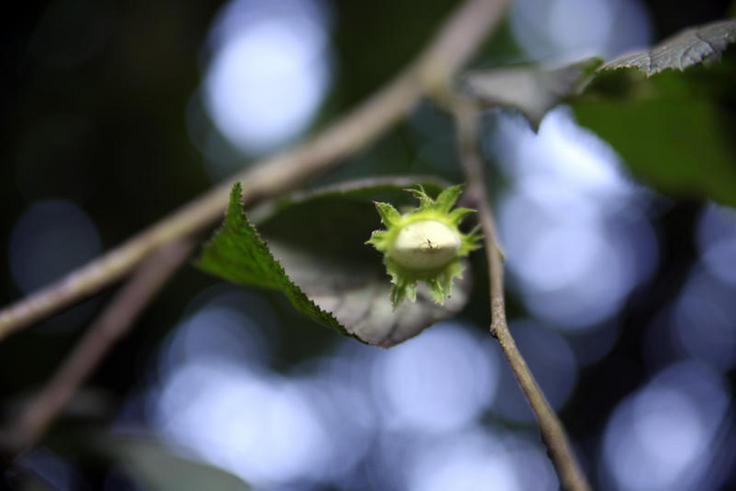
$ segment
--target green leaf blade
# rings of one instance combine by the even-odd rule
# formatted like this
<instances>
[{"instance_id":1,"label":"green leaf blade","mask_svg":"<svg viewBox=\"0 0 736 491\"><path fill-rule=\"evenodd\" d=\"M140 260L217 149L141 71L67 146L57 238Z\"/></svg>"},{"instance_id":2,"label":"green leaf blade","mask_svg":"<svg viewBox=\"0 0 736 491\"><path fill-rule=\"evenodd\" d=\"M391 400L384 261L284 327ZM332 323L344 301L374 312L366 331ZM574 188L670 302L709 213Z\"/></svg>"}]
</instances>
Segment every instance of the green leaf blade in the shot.
<instances>
[{"instance_id":1,"label":"green leaf blade","mask_svg":"<svg viewBox=\"0 0 736 491\"><path fill-rule=\"evenodd\" d=\"M199 268L214 275L238 284L255 286L280 291L286 295L296 309L318 323L336 329L344 334L348 334L332 314L323 310L304 294L298 286L292 282L279 262L271 253L267 245L250 222L248 221L242 208L242 186L237 182L232 189L226 218L223 226L205 246L197 264Z\"/></svg>"}]
</instances>

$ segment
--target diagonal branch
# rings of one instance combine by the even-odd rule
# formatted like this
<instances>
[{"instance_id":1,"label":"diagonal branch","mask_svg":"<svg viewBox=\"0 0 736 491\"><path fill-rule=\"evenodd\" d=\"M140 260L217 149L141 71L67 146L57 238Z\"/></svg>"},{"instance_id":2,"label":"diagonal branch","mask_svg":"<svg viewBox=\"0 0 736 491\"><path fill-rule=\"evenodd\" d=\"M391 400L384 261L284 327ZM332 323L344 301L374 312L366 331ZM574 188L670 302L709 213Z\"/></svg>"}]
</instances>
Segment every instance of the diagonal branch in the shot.
<instances>
[{"instance_id":1,"label":"diagonal branch","mask_svg":"<svg viewBox=\"0 0 736 491\"><path fill-rule=\"evenodd\" d=\"M465 63L485 38L489 30L498 24L510 0L467 0L445 23L423 53L402 73L359 107L327 128L313 139L291 150L267 159L226 181L106 254L54 283L0 311L0 339L96 292L127 274L146 257L164 244L192 234L206 227L220 217L227 202L230 187L234 181L245 181L247 204L287 191L337 164L339 160L366 146L412 110L421 97L446 84L447 80Z\"/></svg>"},{"instance_id":2,"label":"diagonal branch","mask_svg":"<svg viewBox=\"0 0 736 491\"><path fill-rule=\"evenodd\" d=\"M52 422L59 415L81 385L118 340L130 330L141 313L175 270L184 262L193 248L191 241L176 241L154 252L137 270L90 327L75 348L56 373L30 402L8 433L4 437L3 448L11 454L16 454L33 446L41 437Z\"/></svg>"},{"instance_id":3,"label":"diagonal branch","mask_svg":"<svg viewBox=\"0 0 736 491\"><path fill-rule=\"evenodd\" d=\"M561 422L549 404L535 378L518 348L507 324L504 299L503 256L498 243L492 211L486 189L482 159L478 151L480 116L478 109L472 102L447 95L443 103L448 104L456 119L459 146L462 162L466 175L468 196L476 206L484 237L486 257L489 269L490 286L491 320L490 333L497 339L522 391L537 419L542 437L560 479L563 488L569 491L589 491L590 487L576 459Z\"/></svg>"}]
</instances>

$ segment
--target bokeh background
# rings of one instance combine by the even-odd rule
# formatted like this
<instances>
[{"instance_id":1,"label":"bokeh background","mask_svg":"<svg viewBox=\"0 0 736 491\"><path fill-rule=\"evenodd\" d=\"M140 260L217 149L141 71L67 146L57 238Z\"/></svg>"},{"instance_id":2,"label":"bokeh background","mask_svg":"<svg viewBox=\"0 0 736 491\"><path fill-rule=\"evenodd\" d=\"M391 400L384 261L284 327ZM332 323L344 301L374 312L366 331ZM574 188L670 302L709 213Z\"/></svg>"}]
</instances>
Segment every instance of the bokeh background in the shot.
<instances>
[{"instance_id":1,"label":"bokeh background","mask_svg":"<svg viewBox=\"0 0 736 491\"><path fill-rule=\"evenodd\" d=\"M301 140L367 96L411 60L456 2L415 0L344 2L321 0L131 1L58 0L20 3L0 19L0 303L7 304L88 261L257 158ZM187 265L179 271L130 335L120 342L41 445L0 473L0 487L34 489L153 489L127 461L96 454L84 442L98 434L161 440L171 452L214 465L262 490L556 490L558 483L528 409L488 332L487 289L480 273L470 306L456 319L433 326L418 337L389 350L364 346L299 317L281 296L226 285ZM665 197L634 181L612 146L576 124L572 111L562 105L547 115L536 134L518 113L491 110L484 118L483 142L508 269L512 330L553 406L558 409L595 489L630 491L735 489L736 485L736 429L733 425L736 351L736 211L710 203ZM507 21L473 61L478 68L534 62L561 63L596 54L606 58L650 44L686 26L728 16L735 11L728 1L676 2L661 0L517 0ZM427 102L382 139L310 185L375 174L430 173L460 183L452 124ZM0 415L7 424L20 403L52 374L111 293L107 291L0 343ZM174 483L177 475L163 464L152 471Z\"/></svg>"}]
</instances>

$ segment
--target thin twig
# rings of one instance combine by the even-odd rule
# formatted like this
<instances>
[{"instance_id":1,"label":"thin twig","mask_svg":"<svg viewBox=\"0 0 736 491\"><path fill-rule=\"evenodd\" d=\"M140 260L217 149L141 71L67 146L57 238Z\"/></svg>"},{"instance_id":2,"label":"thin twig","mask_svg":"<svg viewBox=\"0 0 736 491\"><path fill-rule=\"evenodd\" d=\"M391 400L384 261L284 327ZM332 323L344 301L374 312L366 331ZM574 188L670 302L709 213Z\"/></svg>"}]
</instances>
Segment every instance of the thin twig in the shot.
<instances>
[{"instance_id":1,"label":"thin twig","mask_svg":"<svg viewBox=\"0 0 736 491\"><path fill-rule=\"evenodd\" d=\"M410 112L422 96L443 85L468 59L485 38L489 30L498 23L510 0L467 0L447 21L417 60L385 87L356 109L327 128L312 140L289 151L263 161L214 188L199 198L130 239L125 243L54 283L0 311L0 339L100 290L128 273L153 251L167 243L192 234L206 227L220 217L227 201L230 188L234 181L244 181L247 204L282 193L304 183L308 179L328 169L342 159L373 141L400 119Z\"/></svg>"},{"instance_id":2,"label":"thin twig","mask_svg":"<svg viewBox=\"0 0 736 491\"><path fill-rule=\"evenodd\" d=\"M175 241L156 251L144 261L91 326L57 372L31 401L4 438L3 447L12 454L16 454L33 446L70 401L78 389L121 336L129 331L140 314L174 271L185 261L193 248L191 241Z\"/></svg>"},{"instance_id":3,"label":"thin twig","mask_svg":"<svg viewBox=\"0 0 736 491\"><path fill-rule=\"evenodd\" d=\"M456 97L448 104L456 119L459 147L467 181L467 193L469 198L477 207L480 224L484 235L485 249L489 269L490 287L491 320L490 333L497 339L516 378L537 419L542 437L564 489L571 491L589 491L590 487L579 465L566 435L563 425L549 404L517 346L508 326L505 310L503 268L503 256L498 243L492 211L486 188L482 159L479 152L479 110L472 102Z\"/></svg>"}]
</instances>

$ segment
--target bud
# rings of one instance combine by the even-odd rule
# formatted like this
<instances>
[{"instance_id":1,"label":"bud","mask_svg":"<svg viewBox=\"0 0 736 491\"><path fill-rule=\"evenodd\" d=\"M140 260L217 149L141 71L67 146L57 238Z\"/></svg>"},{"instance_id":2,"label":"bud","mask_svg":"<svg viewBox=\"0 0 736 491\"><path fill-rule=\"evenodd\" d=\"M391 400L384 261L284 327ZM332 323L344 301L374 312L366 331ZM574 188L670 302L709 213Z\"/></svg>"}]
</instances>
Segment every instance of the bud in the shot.
<instances>
[{"instance_id":1,"label":"bud","mask_svg":"<svg viewBox=\"0 0 736 491\"><path fill-rule=\"evenodd\" d=\"M367 243L373 246L384 255L384 263L393 285L391 296L395 308L406 298L415 301L418 282L424 282L429 286L434 302L441 304L450 296L454 279L462 276L463 268L461 259L479 247L480 236L476 228L468 234L461 233L459 226L464 217L475 210L464 208L453 208L461 192L461 186L453 186L444 190L434 199L428 196L421 187L407 190L418 199L420 206L402 214L388 203L375 202L376 208L386 229L374 231Z\"/></svg>"}]
</instances>

